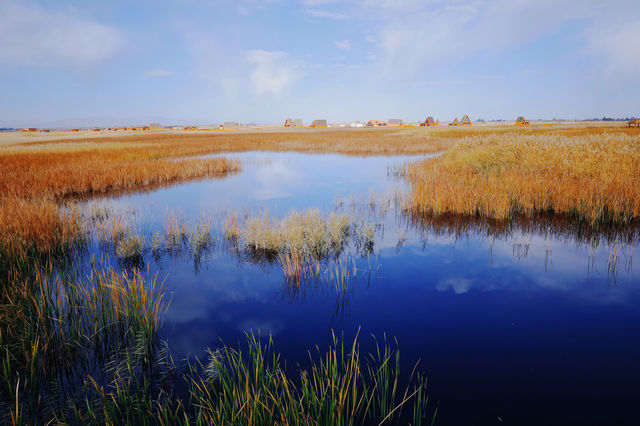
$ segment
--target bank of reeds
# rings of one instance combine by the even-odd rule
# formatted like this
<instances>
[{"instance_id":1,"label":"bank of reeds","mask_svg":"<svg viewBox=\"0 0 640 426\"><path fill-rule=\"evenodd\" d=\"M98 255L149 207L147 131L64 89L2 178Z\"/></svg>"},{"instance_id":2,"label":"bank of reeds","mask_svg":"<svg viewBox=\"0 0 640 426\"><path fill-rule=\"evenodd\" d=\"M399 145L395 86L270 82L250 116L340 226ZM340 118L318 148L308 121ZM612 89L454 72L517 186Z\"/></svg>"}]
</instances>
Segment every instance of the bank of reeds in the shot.
<instances>
[{"instance_id":1,"label":"bank of reeds","mask_svg":"<svg viewBox=\"0 0 640 426\"><path fill-rule=\"evenodd\" d=\"M0 250L8 256L18 256L25 252L49 255L57 251L61 251L81 237L81 224L73 210L61 208L60 204L63 199L74 196L88 196L105 193L139 190L167 185L196 178L221 177L240 170L239 161L222 158L196 159L192 158L180 158L180 153L172 154L169 146L157 147L151 144L145 146L110 144L78 144L65 144L61 150L58 145L40 144L35 145L20 145L0 150L0 233L3 245Z\"/></svg>"},{"instance_id":2,"label":"bank of reeds","mask_svg":"<svg viewBox=\"0 0 640 426\"><path fill-rule=\"evenodd\" d=\"M110 269L96 270L86 279L64 277L49 270L39 270L0 289L0 414L0 421L11 421L16 424L43 424L59 416L66 416L69 405L93 398L92 393L87 393L86 384L92 380L107 386L113 378L106 370L110 364L123 362L134 354L138 356L136 364L131 367L141 371L151 369L159 341L157 335L163 303L162 288L152 279L145 279L141 273L121 274Z\"/></svg>"},{"instance_id":3,"label":"bank of reeds","mask_svg":"<svg viewBox=\"0 0 640 426\"><path fill-rule=\"evenodd\" d=\"M241 220L235 212L230 213L224 223L223 230L227 238L233 240L239 250L244 252L252 258L279 262L286 279L297 280L302 278L307 279L319 275L322 263L339 257L351 237L356 238L365 232L361 237L373 245L373 227L358 227L347 213L334 212L324 217L317 208L300 212L295 210L282 219L278 219L265 212L256 216L246 215Z\"/></svg>"},{"instance_id":4,"label":"bank of reeds","mask_svg":"<svg viewBox=\"0 0 640 426\"><path fill-rule=\"evenodd\" d=\"M85 234L78 212L74 209L61 209L54 201L47 199L31 200L18 198L0 199L0 288L19 276L22 271L28 271L37 262L47 263L54 259L66 259L72 254L73 248L84 242Z\"/></svg>"},{"instance_id":5,"label":"bank of reeds","mask_svg":"<svg viewBox=\"0 0 640 426\"><path fill-rule=\"evenodd\" d=\"M241 168L239 162L225 158L191 159L155 158L147 151L106 151L100 150L85 152L49 152L45 150L41 152L15 153L11 155L0 153L0 167L4 171L0 178L0 195L2 199L9 197L33 199L45 197L59 199L71 196L83 196L111 192L139 190L148 187L155 187L195 178L224 176Z\"/></svg>"},{"instance_id":6,"label":"bank of reeds","mask_svg":"<svg viewBox=\"0 0 640 426\"><path fill-rule=\"evenodd\" d=\"M504 219L520 215L530 216L540 213L560 213L594 227L609 224L626 225L640 217L640 136L634 135L606 133L597 135L564 136L552 135L525 135L514 132L508 134L469 137L441 156L411 164L406 174L411 186L406 208L419 214L459 214Z\"/></svg>"},{"instance_id":7,"label":"bank of reeds","mask_svg":"<svg viewBox=\"0 0 640 426\"><path fill-rule=\"evenodd\" d=\"M399 352L385 342L381 345L376 344L376 351L368 356L361 356L357 337L350 345L334 335L332 344L325 353L318 348L315 354L309 352L309 368L298 368L296 374L287 374L270 338L265 345L254 336L248 336L248 344L245 352L225 346L220 351L210 352L209 361L202 370L206 373L192 379L191 394L195 404L199 408L198 419L208 424L228 424L230 419L237 425L287 424L292 425L327 425L398 424L401 420L416 425L432 423L435 413L429 405L426 390L426 381L415 370L408 376L408 384L403 388L400 383L400 365Z\"/></svg>"}]
</instances>

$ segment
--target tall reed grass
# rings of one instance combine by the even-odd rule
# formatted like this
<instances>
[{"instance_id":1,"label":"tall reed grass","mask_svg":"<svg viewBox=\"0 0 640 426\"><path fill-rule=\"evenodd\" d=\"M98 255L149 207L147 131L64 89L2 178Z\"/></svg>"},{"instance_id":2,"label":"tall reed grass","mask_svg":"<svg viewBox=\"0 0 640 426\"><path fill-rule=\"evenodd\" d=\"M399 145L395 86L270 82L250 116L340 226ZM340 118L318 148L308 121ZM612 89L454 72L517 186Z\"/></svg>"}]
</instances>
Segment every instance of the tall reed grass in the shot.
<instances>
[{"instance_id":1,"label":"tall reed grass","mask_svg":"<svg viewBox=\"0 0 640 426\"><path fill-rule=\"evenodd\" d=\"M439 157L411 164L406 174L411 186L406 208L421 214L442 214L453 213L502 219L520 215L534 215L540 213L561 213L595 227L605 224L625 225L640 218L640 136L608 133L567 137L555 135L525 135L514 132L501 135L476 136L467 138Z\"/></svg>"},{"instance_id":2,"label":"tall reed grass","mask_svg":"<svg viewBox=\"0 0 640 426\"><path fill-rule=\"evenodd\" d=\"M249 257L279 262L286 279L292 280L307 279L320 275L321 263L340 257L351 236L358 240L360 236L371 245L373 244L373 227L358 227L354 219L345 213L333 212L326 216L322 215L318 209L310 209L301 212L294 210L281 220L273 217L266 211L257 216L245 215L244 219L239 219L237 213L232 212L228 215L223 227L226 237L235 241L238 249L245 252Z\"/></svg>"},{"instance_id":3,"label":"tall reed grass","mask_svg":"<svg viewBox=\"0 0 640 426\"><path fill-rule=\"evenodd\" d=\"M37 269L31 276L15 281L0 290L0 413L0 420L19 419L26 424L40 424L64 414L69 402L88 398L85 387L89 379L107 384L111 378L105 369L110 363L118 363L135 352L139 357L135 369L149 369L158 343L157 333L164 304L162 287L156 284L155 279L145 279L140 272L121 274L110 269L94 270L87 279L65 278L51 270Z\"/></svg>"},{"instance_id":4,"label":"tall reed grass","mask_svg":"<svg viewBox=\"0 0 640 426\"><path fill-rule=\"evenodd\" d=\"M210 352L209 363L202 369L206 374L194 377L191 383L191 394L195 405L199 408L198 419L208 424L224 424L253 425L271 424L310 425L396 424L410 422L415 425L432 423L436 415L428 403L425 380L414 369L405 388L401 388L399 351L393 350L385 340L383 345L376 344L376 351L368 356L361 356L357 336L350 345L334 335L331 345L325 353L318 348L316 353L309 352L309 367L304 369L298 368L295 375L287 374L270 338L265 345L253 335L249 336L246 351L225 346L220 351Z\"/></svg>"},{"instance_id":5,"label":"tall reed grass","mask_svg":"<svg viewBox=\"0 0 640 426\"><path fill-rule=\"evenodd\" d=\"M169 146L107 144L63 144L63 149L57 144L37 143L19 144L0 150L0 234L3 238L0 249L7 256L17 257L35 253L47 255L63 251L82 236L82 225L74 211L60 207L60 201L71 196L83 196L116 191L132 191L165 185L196 178L225 176L240 169L240 162L224 158L196 159L191 158L175 159L179 154L172 154Z\"/></svg>"}]
</instances>

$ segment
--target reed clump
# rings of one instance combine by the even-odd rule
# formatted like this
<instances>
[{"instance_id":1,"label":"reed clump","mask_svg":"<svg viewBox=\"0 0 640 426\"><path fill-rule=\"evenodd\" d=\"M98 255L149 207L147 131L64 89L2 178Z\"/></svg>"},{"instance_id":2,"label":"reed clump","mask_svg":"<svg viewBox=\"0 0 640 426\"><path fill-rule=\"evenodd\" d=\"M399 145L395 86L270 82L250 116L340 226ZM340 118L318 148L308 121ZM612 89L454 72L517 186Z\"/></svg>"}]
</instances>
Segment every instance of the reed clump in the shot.
<instances>
[{"instance_id":1,"label":"reed clump","mask_svg":"<svg viewBox=\"0 0 640 426\"><path fill-rule=\"evenodd\" d=\"M320 263L328 259L338 257L344 248L351 233L352 221L349 215L342 213L332 213L327 216L323 216L318 209L310 209L300 212L293 210L284 218L279 220L270 216L269 212L264 212L256 217L246 216L243 223L238 226L238 215L232 212L227 219L223 231L227 233L227 238L234 238L239 244L241 249L247 252L252 256L264 257L272 260L277 259L281 266L286 278L310 277L319 273Z\"/></svg>"},{"instance_id":2,"label":"reed clump","mask_svg":"<svg viewBox=\"0 0 640 426\"><path fill-rule=\"evenodd\" d=\"M13 197L0 199L0 283L15 267L28 268L27 263L32 263L36 259L50 259L54 257L64 257L71 248L85 241L85 235L80 216L76 208L62 209L52 199L40 199L32 200Z\"/></svg>"},{"instance_id":3,"label":"reed clump","mask_svg":"<svg viewBox=\"0 0 640 426\"><path fill-rule=\"evenodd\" d=\"M142 258L143 252L145 248L145 241L142 236L133 231L129 231L122 238L118 240L115 249L116 255L118 258L126 263L138 263Z\"/></svg>"},{"instance_id":4,"label":"reed clump","mask_svg":"<svg viewBox=\"0 0 640 426\"><path fill-rule=\"evenodd\" d=\"M82 236L80 221L76 213L59 205L67 197L92 195L110 192L132 191L168 185L186 180L208 177L222 177L240 170L241 164L237 161L224 158L197 159L191 158L175 158L181 155L172 153L169 146L156 147L152 145L118 144L75 144L24 143L0 150L0 234L3 238L4 247L0 248L5 253L36 252L47 255L64 249Z\"/></svg>"},{"instance_id":5,"label":"reed clump","mask_svg":"<svg viewBox=\"0 0 640 426\"><path fill-rule=\"evenodd\" d=\"M626 225L640 217L640 136L621 133L606 133L595 135L562 136L553 134L541 135L530 135L513 132L502 135L475 136L467 138L439 157L411 164L406 174L411 186L405 207L419 214L445 214L450 213L504 219L519 215L531 216L541 213L561 213L594 227L604 224Z\"/></svg>"},{"instance_id":6,"label":"reed clump","mask_svg":"<svg viewBox=\"0 0 640 426\"><path fill-rule=\"evenodd\" d=\"M227 424L231 418L234 424L249 425L274 424L307 425L352 425L369 423L384 424L397 422L402 419L416 425L433 423L435 415L428 403L425 379L413 371L408 384L403 390L399 384L400 370L399 352L395 350L385 341L383 345L376 344L376 351L368 356L361 356L357 336L350 345L334 335L332 343L326 352L309 353L309 368L298 368L296 375L288 374L282 364L271 339L264 344L253 335L249 336L246 352L225 346L218 351L209 353L209 361L203 369L205 373L191 379L191 396L198 409L198 418L209 424Z\"/></svg>"},{"instance_id":7,"label":"reed clump","mask_svg":"<svg viewBox=\"0 0 640 426\"><path fill-rule=\"evenodd\" d=\"M376 341L374 351L367 355L361 354L357 335L351 345L334 335L332 342L326 351L309 352L309 366L305 368L287 369L270 338L265 341L254 335L248 335L246 343L235 348L224 344L214 351L208 350L208 358L204 363L198 360L188 366L184 375L189 393L186 399L177 398L172 389L153 385L149 375L135 373L135 353L118 365L109 368L114 380L108 385L102 385L90 377L87 384L87 392L92 396L81 402L70 402L68 410L51 418L57 422L79 424L162 424L189 425L193 424L276 425L294 425L421 424L433 424L438 410L430 405L426 387L426 379L417 372L417 363L401 385L399 351L384 340L381 344ZM172 359L166 355L165 345L154 360L155 374L167 378L175 375L175 367Z\"/></svg>"},{"instance_id":8,"label":"reed clump","mask_svg":"<svg viewBox=\"0 0 640 426\"><path fill-rule=\"evenodd\" d=\"M0 197L13 197L33 199L45 197L59 199L71 196L83 196L108 192L129 191L166 185L195 178L224 176L240 169L240 162L224 158L192 159L156 158L153 152L133 149L129 151L96 149L91 151L50 152L43 148L43 151L6 153L0 151L0 167L4 170L0 180Z\"/></svg>"},{"instance_id":9,"label":"reed clump","mask_svg":"<svg viewBox=\"0 0 640 426\"><path fill-rule=\"evenodd\" d=\"M108 268L94 271L87 279L64 278L50 270L40 269L0 289L0 422L20 418L26 424L42 424L64 415L69 403L76 401L86 401L93 396L86 393L85 384L90 379L107 385L112 378L105 368L111 363L119 363L134 353L139 354L138 363L131 368L140 369L150 368L152 354L156 352L158 342L157 335L163 303L162 288L152 279L145 279L140 272L135 271L131 274L122 274Z\"/></svg>"}]
</instances>

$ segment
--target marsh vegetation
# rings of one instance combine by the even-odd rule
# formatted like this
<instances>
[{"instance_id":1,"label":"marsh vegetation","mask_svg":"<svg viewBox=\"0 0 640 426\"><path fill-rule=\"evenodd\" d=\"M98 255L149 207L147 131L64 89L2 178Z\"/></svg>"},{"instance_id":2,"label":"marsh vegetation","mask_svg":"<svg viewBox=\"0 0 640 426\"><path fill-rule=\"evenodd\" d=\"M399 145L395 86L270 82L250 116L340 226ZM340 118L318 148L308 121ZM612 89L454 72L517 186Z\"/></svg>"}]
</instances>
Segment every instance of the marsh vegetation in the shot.
<instances>
[{"instance_id":1,"label":"marsh vegetation","mask_svg":"<svg viewBox=\"0 0 640 426\"><path fill-rule=\"evenodd\" d=\"M461 129L311 132L211 135L125 137L120 140L51 140L1 146L0 231L3 237L0 248L0 421L16 424L60 423L255 424L428 424L443 412L427 394L425 371L438 376L428 363L415 361L444 349L456 333L419 324L452 302L439 296L449 289L458 296L472 293L479 280L464 273L478 267L477 254L487 255L491 280L479 293L524 285L549 292L549 281L538 285L527 268L540 259L547 278L607 287L619 297L634 298L632 257L639 243L640 183L639 135L605 128L571 129ZM285 204L284 211L276 209L262 193L252 206L219 202L219 211L206 215L189 204L201 193L194 192L147 218L144 212L111 208L123 197L143 205L154 192L138 195L138 191L172 187L180 192L196 179L215 178L216 189L246 172L247 164L227 153L242 150L328 152L356 155L426 153L449 149L440 156L382 167L379 173L401 189L388 186L365 191L349 182L346 189L359 188L357 196L327 190L326 200L304 195L312 185L295 190L299 205ZM196 287L184 310L195 311L209 303L233 324L233 339L220 341L215 333L192 354L176 350L175 336L163 322L188 286ZM297 330L277 335L278 321L247 324L239 300L255 312L273 304L273 317ZM383 337L388 327L405 336L400 345L353 334L337 337L332 329L356 329L368 323L367 331ZM420 347L401 364L398 349L405 342ZM505 284L490 273L508 263L504 277L517 276ZM304 357L290 348L297 338L307 343ZM254 291L270 303L247 303ZM282 163L253 164L281 172ZM224 294L206 292L217 286L230 285ZM577 285L564 291L580 294L584 289ZM587 271L574 266L582 255ZM345 170L335 185L342 184L351 171ZM281 202L292 196L285 192L274 199ZM226 157L198 158L212 152ZM283 173L284 179L295 180L300 176ZM287 350L279 354L279 338ZM204 194L215 197L204 183ZM452 319L472 328L463 318ZM449 246L460 252L444 254ZM437 292L424 294L429 285ZM207 331L202 324L189 325Z\"/></svg>"},{"instance_id":2,"label":"marsh vegetation","mask_svg":"<svg viewBox=\"0 0 640 426\"><path fill-rule=\"evenodd\" d=\"M407 174L412 189L407 207L421 213L438 214L452 213L501 219L522 215L530 216L540 213L554 213L567 215L576 220L596 227L602 224L628 224L640 217L640 136L616 133L568 136L550 135L523 135L513 132L500 135L474 136L461 140L458 145L439 157L410 165Z\"/></svg>"}]
</instances>

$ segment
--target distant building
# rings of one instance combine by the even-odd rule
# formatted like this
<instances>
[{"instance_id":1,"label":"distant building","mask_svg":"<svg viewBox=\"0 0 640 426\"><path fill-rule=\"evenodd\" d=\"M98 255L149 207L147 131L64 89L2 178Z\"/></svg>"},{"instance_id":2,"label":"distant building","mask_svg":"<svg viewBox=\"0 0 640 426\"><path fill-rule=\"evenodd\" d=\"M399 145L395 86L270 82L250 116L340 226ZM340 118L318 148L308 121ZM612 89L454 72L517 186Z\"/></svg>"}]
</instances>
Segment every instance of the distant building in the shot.
<instances>
[{"instance_id":1,"label":"distant building","mask_svg":"<svg viewBox=\"0 0 640 426\"><path fill-rule=\"evenodd\" d=\"M420 123L420 126L436 126L436 123L433 118L434 117L428 116L424 122Z\"/></svg>"},{"instance_id":2,"label":"distant building","mask_svg":"<svg viewBox=\"0 0 640 426\"><path fill-rule=\"evenodd\" d=\"M159 123L150 123L148 127L150 128L148 129L160 129L164 127Z\"/></svg>"},{"instance_id":3,"label":"distant building","mask_svg":"<svg viewBox=\"0 0 640 426\"><path fill-rule=\"evenodd\" d=\"M471 126L471 122L468 116L469 115L464 115L461 121L460 120L460 125L465 126Z\"/></svg>"},{"instance_id":4,"label":"distant building","mask_svg":"<svg viewBox=\"0 0 640 426\"><path fill-rule=\"evenodd\" d=\"M627 123L628 125L628 127L639 127L640 129L640 119L635 119L631 120Z\"/></svg>"},{"instance_id":5,"label":"distant building","mask_svg":"<svg viewBox=\"0 0 640 426\"><path fill-rule=\"evenodd\" d=\"M452 126L458 126L459 124L459 123L457 118L453 118L455 119L447 125Z\"/></svg>"},{"instance_id":6,"label":"distant building","mask_svg":"<svg viewBox=\"0 0 640 426\"><path fill-rule=\"evenodd\" d=\"M314 120L312 125L311 126L311 127L316 128L326 128L328 127L327 122L325 119L316 119L318 120Z\"/></svg>"},{"instance_id":7,"label":"distant building","mask_svg":"<svg viewBox=\"0 0 640 426\"><path fill-rule=\"evenodd\" d=\"M387 126L390 127L400 127L405 126L405 124L404 120L400 119L389 119L387 122Z\"/></svg>"},{"instance_id":8,"label":"distant building","mask_svg":"<svg viewBox=\"0 0 640 426\"><path fill-rule=\"evenodd\" d=\"M184 126L182 129L186 131L192 131L196 130L196 127L194 126Z\"/></svg>"},{"instance_id":9,"label":"distant building","mask_svg":"<svg viewBox=\"0 0 640 426\"><path fill-rule=\"evenodd\" d=\"M519 116L521 117L518 117L515 123L516 126L525 126L530 124L530 122L526 120L523 116Z\"/></svg>"},{"instance_id":10,"label":"distant building","mask_svg":"<svg viewBox=\"0 0 640 426\"><path fill-rule=\"evenodd\" d=\"M285 120L284 127L304 127L304 123L302 119L299 118L295 119L288 118Z\"/></svg>"},{"instance_id":11,"label":"distant building","mask_svg":"<svg viewBox=\"0 0 640 426\"><path fill-rule=\"evenodd\" d=\"M352 123L351 122L350 127L355 128L360 128L364 127L364 124L359 122L359 121L354 122L356 123Z\"/></svg>"},{"instance_id":12,"label":"distant building","mask_svg":"<svg viewBox=\"0 0 640 426\"><path fill-rule=\"evenodd\" d=\"M366 125L368 127L384 127L387 125L386 122L377 120L369 120Z\"/></svg>"},{"instance_id":13,"label":"distant building","mask_svg":"<svg viewBox=\"0 0 640 426\"><path fill-rule=\"evenodd\" d=\"M236 122L224 122L222 126L220 127L224 130L230 130L235 129L240 125Z\"/></svg>"}]
</instances>

